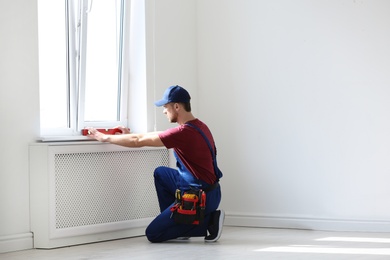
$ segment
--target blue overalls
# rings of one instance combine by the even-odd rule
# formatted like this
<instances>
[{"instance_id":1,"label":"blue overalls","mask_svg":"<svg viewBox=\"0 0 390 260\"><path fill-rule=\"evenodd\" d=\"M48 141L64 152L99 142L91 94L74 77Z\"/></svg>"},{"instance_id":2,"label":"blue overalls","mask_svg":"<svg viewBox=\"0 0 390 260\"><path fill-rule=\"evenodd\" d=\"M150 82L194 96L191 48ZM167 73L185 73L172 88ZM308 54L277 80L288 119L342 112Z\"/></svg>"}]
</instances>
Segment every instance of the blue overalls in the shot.
<instances>
[{"instance_id":1,"label":"blue overalls","mask_svg":"<svg viewBox=\"0 0 390 260\"><path fill-rule=\"evenodd\" d=\"M214 212L219 206L221 199L221 190L219 185L214 189L206 193L206 205L204 223L200 225L177 224L171 217L171 213L170 209L173 205L175 200L175 195L176 189L185 190L189 190L191 186L206 189L209 185L202 181L196 179L187 169L181 161L179 157L174 153L175 157L176 157L178 170L163 166L161 166L155 169L154 174L155 185L161 213L150 223L145 232L147 237L150 242L160 242L181 237L205 237L207 234L207 229L210 218L210 213Z\"/></svg>"}]
</instances>

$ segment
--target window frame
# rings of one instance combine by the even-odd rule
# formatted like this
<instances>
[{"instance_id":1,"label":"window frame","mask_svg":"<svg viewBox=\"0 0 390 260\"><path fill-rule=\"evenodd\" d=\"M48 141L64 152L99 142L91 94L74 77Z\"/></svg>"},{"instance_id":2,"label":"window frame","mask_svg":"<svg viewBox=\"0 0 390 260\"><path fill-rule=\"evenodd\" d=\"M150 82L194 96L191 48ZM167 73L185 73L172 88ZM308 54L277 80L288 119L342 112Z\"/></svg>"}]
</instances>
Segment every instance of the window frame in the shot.
<instances>
[{"instance_id":1,"label":"window frame","mask_svg":"<svg viewBox=\"0 0 390 260\"><path fill-rule=\"evenodd\" d=\"M66 50L64 54L66 57L66 77L67 95L66 99L67 103L67 126L62 128L43 128L40 125L41 133L41 140L73 140L84 139L81 133L82 129L91 126L99 128L111 128L120 125L127 126L129 82L129 65L130 59L127 51L130 41L129 37L130 5L130 0L120 0L122 8L120 14L121 15L120 32L121 36L119 62L118 70L120 70L120 77L118 77L118 104L117 108L118 116L117 120L113 121L84 121L85 97L86 47L86 41L78 39L85 39L87 34L87 12L89 7L89 0L72 1L74 0L64 0L65 8L65 15ZM82 7L79 24L79 32L75 20L75 14L71 9L80 11ZM76 10L73 4L80 4Z\"/></svg>"}]
</instances>

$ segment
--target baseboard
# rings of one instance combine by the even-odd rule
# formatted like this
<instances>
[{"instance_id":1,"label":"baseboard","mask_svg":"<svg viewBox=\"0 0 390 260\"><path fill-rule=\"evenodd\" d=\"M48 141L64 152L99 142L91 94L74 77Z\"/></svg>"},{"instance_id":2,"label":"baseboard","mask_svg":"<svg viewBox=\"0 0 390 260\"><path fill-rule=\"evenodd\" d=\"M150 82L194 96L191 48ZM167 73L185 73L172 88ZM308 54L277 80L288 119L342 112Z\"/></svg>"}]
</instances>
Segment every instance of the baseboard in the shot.
<instances>
[{"instance_id":1,"label":"baseboard","mask_svg":"<svg viewBox=\"0 0 390 260\"><path fill-rule=\"evenodd\" d=\"M31 233L24 233L22 234L13 235L7 236L0 236L0 253L4 253L8 252L24 250L33 248L33 234Z\"/></svg>"},{"instance_id":2,"label":"baseboard","mask_svg":"<svg viewBox=\"0 0 390 260\"><path fill-rule=\"evenodd\" d=\"M252 227L275 228L300 229L331 231L363 232L390 232L390 221L374 220L364 220L342 219L331 219L321 218L301 217L279 216L266 216L249 214L226 212L224 225L231 226Z\"/></svg>"}]
</instances>

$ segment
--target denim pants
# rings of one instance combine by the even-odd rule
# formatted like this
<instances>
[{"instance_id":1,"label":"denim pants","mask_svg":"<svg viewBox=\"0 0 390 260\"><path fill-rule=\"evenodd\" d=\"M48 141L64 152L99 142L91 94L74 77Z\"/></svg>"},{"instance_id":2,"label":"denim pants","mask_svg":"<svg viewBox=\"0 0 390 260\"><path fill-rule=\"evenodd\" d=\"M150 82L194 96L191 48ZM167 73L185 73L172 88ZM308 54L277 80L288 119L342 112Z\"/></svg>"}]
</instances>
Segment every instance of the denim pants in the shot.
<instances>
[{"instance_id":1,"label":"denim pants","mask_svg":"<svg viewBox=\"0 0 390 260\"><path fill-rule=\"evenodd\" d=\"M147 239L151 242L160 242L181 237L205 237L207 234L207 228L209 224L211 213L217 209L221 200L221 190L219 185L213 190L206 193L206 205L204 222L200 225L177 224L171 217L171 213L170 209L173 205L175 200L175 195L176 189L183 189L186 184L186 182L178 170L163 166L162 166L155 169L154 174L154 179L160 210L161 213L150 223L145 232ZM188 182L187 184L187 190L189 187Z\"/></svg>"}]
</instances>

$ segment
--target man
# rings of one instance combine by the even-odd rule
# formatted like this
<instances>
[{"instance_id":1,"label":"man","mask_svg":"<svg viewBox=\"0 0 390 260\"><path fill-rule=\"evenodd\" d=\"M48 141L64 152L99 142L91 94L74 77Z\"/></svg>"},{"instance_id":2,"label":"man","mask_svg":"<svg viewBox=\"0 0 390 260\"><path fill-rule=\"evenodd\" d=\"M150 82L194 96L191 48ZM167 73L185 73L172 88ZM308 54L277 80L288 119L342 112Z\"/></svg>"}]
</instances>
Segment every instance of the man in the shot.
<instances>
[{"instance_id":1,"label":"man","mask_svg":"<svg viewBox=\"0 0 390 260\"><path fill-rule=\"evenodd\" d=\"M173 147L178 169L174 169L162 166L155 169L154 178L161 214L150 223L146 230L146 236L150 242L161 242L172 239L195 237L205 237L205 242L216 242L221 236L224 218L224 210L217 210L221 200L221 190L218 182L220 176L215 173L212 152L216 154L214 140L209 128L192 114L189 93L183 88L179 86L171 86L164 93L163 98L154 104L159 107L164 106L163 113L167 116L170 122L177 123L177 127L161 132L154 132L142 134L132 134L125 128L120 128L123 134L119 135L106 135L92 128L89 129L89 136L99 141L129 147L136 147L151 146L155 147L164 146L169 149ZM175 193L177 189L184 191L192 187L200 188L206 191L206 205L204 223L199 225L187 224L178 224L171 217L172 213L170 209L173 205L175 200ZM205 138L207 138L211 146L211 150ZM203 131L204 137L199 131Z\"/></svg>"}]
</instances>

